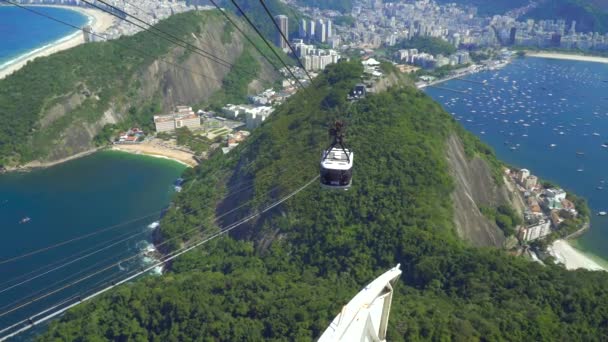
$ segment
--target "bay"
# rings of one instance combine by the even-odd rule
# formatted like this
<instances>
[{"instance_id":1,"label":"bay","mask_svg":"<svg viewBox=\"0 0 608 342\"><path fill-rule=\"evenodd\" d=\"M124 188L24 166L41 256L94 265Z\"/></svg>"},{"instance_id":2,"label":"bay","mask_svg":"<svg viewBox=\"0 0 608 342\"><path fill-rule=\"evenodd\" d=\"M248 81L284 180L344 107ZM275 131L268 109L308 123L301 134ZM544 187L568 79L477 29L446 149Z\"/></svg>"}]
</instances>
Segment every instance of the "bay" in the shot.
<instances>
[{"instance_id":1,"label":"bay","mask_svg":"<svg viewBox=\"0 0 608 342\"><path fill-rule=\"evenodd\" d=\"M467 76L465 81L456 79L441 84L445 89L429 88L424 91L436 100L470 131L492 147L500 159L513 166L529 169L543 179L557 183L564 188L586 198L593 213L590 230L575 242L575 247L604 259L608 259L608 218L594 215L599 211L608 211L608 148L601 145L608 142L608 64L539 58L519 58L499 71L487 71Z\"/></svg>"},{"instance_id":2,"label":"bay","mask_svg":"<svg viewBox=\"0 0 608 342\"><path fill-rule=\"evenodd\" d=\"M29 317L40 310L67 298L84 293L153 261L137 254L151 246L151 224L159 219L161 210L167 206L174 193L173 183L185 169L183 165L167 160L111 151L104 151L55 166L26 173L12 173L0 175L0 278L0 315L17 306L27 304L21 308L0 317L0 328ZM86 280L29 304L28 300L38 298L109 265L108 269ZM117 266L110 265L131 255L136 257ZM73 242L61 244L75 237ZM90 237L78 238L92 233Z\"/></svg>"},{"instance_id":3,"label":"bay","mask_svg":"<svg viewBox=\"0 0 608 342\"><path fill-rule=\"evenodd\" d=\"M15 6L0 6L0 69L2 69L15 61L24 55L76 33L78 30L62 24ZM35 10L44 14L78 27L82 27L89 21L88 17L76 11L64 8L35 6Z\"/></svg>"}]
</instances>

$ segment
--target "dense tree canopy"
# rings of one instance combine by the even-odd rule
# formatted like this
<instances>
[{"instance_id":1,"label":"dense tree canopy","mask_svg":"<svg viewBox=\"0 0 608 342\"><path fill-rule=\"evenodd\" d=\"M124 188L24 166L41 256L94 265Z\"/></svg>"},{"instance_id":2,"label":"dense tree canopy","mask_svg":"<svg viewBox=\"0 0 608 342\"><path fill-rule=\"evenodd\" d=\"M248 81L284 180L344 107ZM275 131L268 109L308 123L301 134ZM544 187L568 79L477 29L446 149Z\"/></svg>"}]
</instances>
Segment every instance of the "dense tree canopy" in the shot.
<instances>
[{"instance_id":1,"label":"dense tree canopy","mask_svg":"<svg viewBox=\"0 0 608 342\"><path fill-rule=\"evenodd\" d=\"M355 150L353 188L346 192L323 191L315 184L234 234L214 241L177 259L168 274L130 284L70 311L59 322L53 323L41 340L139 340L162 341L201 340L292 340L317 338L338 311L364 284L399 262L404 270L394 298L389 326L390 341L463 340L604 340L608 338L608 276L604 273L581 271L570 272L554 265L543 266L495 249L476 249L459 240L453 229L451 194L453 187L445 155L445 142L451 134L462 136L469 153L481 153L467 134L436 102L414 88L397 88L369 96L355 103L323 103L330 91L342 92L359 80L356 62L331 65L313 86L291 98L244 144L226 156L216 155L200 167L186 172L184 188L161 224L160 237L165 240L180 237L167 251L201 235L201 231L181 237L184 232L206 221L205 230L219 229L209 215L222 215L239 205L244 206L218 222L223 226L298 188L316 175L319 152L327 143L326 127L335 117L347 120L347 144ZM253 180L253 188L222 200L223 195L243 188Z\"/></svg>"},{"instance_id":2,"label":"dense tree canopy","mask_svg":"<svg viewBox=\"0 0 608 342\"><path fill-rule=\"evenodd\" d=\"M528 13L523 19L529 18L541 20L542 19L565 19L569 25L574 19L577 23L577 31L582 32L596 32L605 33L608 29L608 2L601 0L549 0L547 1L539 1L538 6ZM531 2L527 0L439 0L438 3L456 3L462 5L471 5L477 7L480 15L491 15L502 14L513 9L528 5Z\"/></svg>"}]
</instances>

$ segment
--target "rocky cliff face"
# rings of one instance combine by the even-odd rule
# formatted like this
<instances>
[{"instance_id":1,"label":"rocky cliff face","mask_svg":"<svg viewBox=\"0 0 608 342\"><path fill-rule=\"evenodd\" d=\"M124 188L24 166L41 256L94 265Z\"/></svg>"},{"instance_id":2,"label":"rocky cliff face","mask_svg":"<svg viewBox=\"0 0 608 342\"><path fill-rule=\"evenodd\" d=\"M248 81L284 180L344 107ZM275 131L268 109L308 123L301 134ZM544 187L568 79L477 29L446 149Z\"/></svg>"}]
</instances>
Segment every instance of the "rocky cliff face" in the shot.
<instances>
[{"instance_id":1,"label":"rocky cliff face","mask_svg":"<svg viewBox=\"0 0 608 342\"><path fill-rule=\"evenodd\" d=\"M451 174L455 183L455 191L451 194L454 208L454 221L459 236L477 246L492 246L501 247L505 240L504 234L495 223L487 219L479 210L479 206L488 206L495 207L506 203L521 213L523 209L523 202L519 194L508 187L508 182L498 186L492 176L492 172L486 161L478 157L470 158L466 156L462 142L456 134L452 134L448 139L446 152Z\"/></svg>"},{"instance_id":2,"label":"rocky cliff face","mask_svg":"<svg viewBox=\"0 0 608 342\"><path fill-rule=\"evenodd\" d=\"M145 67L137 72L131 81L131 89L137 90L129 94L122 94L111 101L106 108L100 108L94 119L71 114L87 101L96 101L96 95L87 90L87 85L80 84L71 92L53 101L53 105L43 109L39 121L39 132L34 135L34 144L36 148L36 134L42 135L51 130L46 128L61 120L69 120L70 124L58 132L53 133L54 146L47 151L46 156L29 163L28 166L38 166L57 161L94 148L93 139L106 124L120 122L127 119L129 108L143 106L151 101L159 100L161 109L164 113L177 105L193 105L207 100L223 86L222 82L231 69L182 47L175 46L164 58L152 61ZM212 17L210 21L204 23L199 33L190 35L189 43L216 56L233 65L249 43L236 31L227 33L224 21ZM268 80L276 80L279 75L260 55L253 51L251 53L261 66L258 75L263 75L264 81L255 78L250 84L248 91L252 93L261 90L263 85L268 85Z\"/></svg>"}]
</instances>

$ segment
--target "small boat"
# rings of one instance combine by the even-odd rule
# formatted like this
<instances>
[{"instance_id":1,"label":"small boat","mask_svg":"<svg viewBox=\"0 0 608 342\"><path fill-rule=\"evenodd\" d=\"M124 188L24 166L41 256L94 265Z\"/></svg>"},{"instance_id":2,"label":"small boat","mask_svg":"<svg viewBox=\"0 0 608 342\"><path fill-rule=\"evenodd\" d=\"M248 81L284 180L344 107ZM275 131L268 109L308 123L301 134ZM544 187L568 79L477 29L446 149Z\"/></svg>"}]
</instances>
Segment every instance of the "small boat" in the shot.
<instances>
[{"instance_id":1,"label":"small boat","mask_svg":"<svg viewBox=\"0 0 608 342\"><path fill-rule=\"evenodd\" d=\"M550 147L553 148L557 146L556 144L550 144Z\"/></svg>"},{"instance_id":2,"label":"small boat","mask_svg":"<svg viewBox=\"0 0 608 342\"><path fill-rule=\"evenodd\" d=\"M603 187L601 186L597 186L596 189L599 190L603 190Z\"/></svg>"},{"instance_id":3,"label":"small boat","mask_svg":"<svg viewBox=\"0 0 608 342\"><path fill-rule=\"evenodd\" d=\"M605 211L600 211L599 213L598 211L598 216L603 216L607 215L607 212Z\"/></svg>"},{"instance_id":4,"label":"small boat","mask_svg":"<svg viewBox=\"0 0 608 342\"><path fill-rule=\"evenodd\" d=\"M575 153L578 155L583 155L586 153L578 151Z\"/></svg>"},{"instance_id":5,"label":"small boat","mask_svg":"<svg viewBox=\"0 0 608 342\"><path fill-rule=\"evenodd\" d=\"M581 168L580 168L575 171L579 172L583 172L585 170Z\"/></svg>"},{"instance_id":6,"label":"small boat","mask_svg":"<svg viewBox=\"0 0 608 342\"><path fill-rule=\"evenodd\" d=\"M594 136L600 136L600 134L595 132L591 134Z\"/></svg>"},{"instance_id":7,"label":"small boat","mask_svg":"<svg viewBox=\"0 0 608 342\"><path fill-rule=\"evenodd\" d=\"M30 222L31 220L31 218L26 216L27 217L22 218L19 222L20 224L24 224Z\"/></svg>"}]
</instances>

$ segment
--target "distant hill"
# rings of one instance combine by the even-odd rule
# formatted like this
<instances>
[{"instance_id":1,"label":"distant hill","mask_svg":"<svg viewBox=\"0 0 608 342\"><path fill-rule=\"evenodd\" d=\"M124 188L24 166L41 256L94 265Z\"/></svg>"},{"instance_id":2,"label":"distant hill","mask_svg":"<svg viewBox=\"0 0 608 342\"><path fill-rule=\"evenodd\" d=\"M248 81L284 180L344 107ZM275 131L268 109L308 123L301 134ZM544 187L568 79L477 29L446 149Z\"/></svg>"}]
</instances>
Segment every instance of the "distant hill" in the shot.
<instances>
[{"instance_id":1,"label":"distant hill","mask_svg":"<svg viewBox=\"0 0 608 342\"><path fill-rule=\"evenodd\" d=\"M465 5L471 5L477 7L480 15L487 15L502 14L510 10L524 6L528 4L530 0L437 0L437 2L441 4L454 3Z\"/></svg>"},{"instance_id":2,"label":"distant hill","mask_svg":"<svg viewBox=\"0 0 608 342\"><path fill-rule=\"evenodd\" d=\"M124 285L70 311L52 325L40 341L120 340L165 341L211 340L216 341L295 341L316 339L342 307L365 283L400 262L403 273L395 289L388 330L389 341L567 341L608 339L608 274L604 272L570 271L551 264L543 265L491 248L477 248L459 238L460 229L478 229L477 221L464 220L459 228L454 219L463 212L479 212L475 194L454 195L459 186L489 192L496 186L487 172L480 173L476 159L496 164L492 151L465 130L433 100L413 87L394 87L348 105L345 94L360 80L363 69L357 61L330 65L312 87L291 97L244 143L227 155L219 154L184 175L187 181L160 225L157 242L170 241L166 253L219 229L212 217L227 214L219 220L223 227L297 189L318 175L319 152L328 144L327 126L335 117L347 120L347 143L355 150L353 186L349 191L323 191L317 182L253 222L240 227L229 237L218 239L175 260L170 273ZM471 164L461 169L449 167L453 163ZM450 149L461 150L457 161ZM222 197L240 190L239 196Z\"/></svg>"},{"instance_id":3,"label":"distant hill","mask_svg":"<svg viewBox=\"0 0 608 342\"><path fill-rule=\"evenodd\" d=\"M582 32L591 32L595 31L603 33L608 32L608 1L602 0L539 0L540 6L528 13L524 18L541 19L564 19L569 23L573 20L577 20L577 31ZM480 15L488 15L503 14L507 11L527 5L530 0L438 0L439 3L456 3L464 5L472 5L478 7Z\"/></svg>"},{"instance_id":4,"label":"distant hill","mask_svg":"<svg viewBox=\"0 0 608 342\"><path fill-rule=\"evenodd\" d=\"M608 1L590 0L547 0L542 5L528 13L524 18L541 19L565 19L569 25L573 20L576 21L576 28L577 32L597 32L604 33L608 32Z\"/></svg>"},{"instance_id":5,"label":"distant hill","mask_svg":"<svg viewBox=\"0 0 608 342\"><path fill-rule=\"evenodd\" d=\"M249 89L249 84L270 85L254 82L255 75L263 75L272 82L279 76L270 66L217 11L192 12L172 16L156 25L159 29L173 34L237 67L231 68L219 64L192 51L175 45L148 32L143 32L114 41L89 43L45 57L35 59L20 70L0 81L0 151L0 165L21 165L34 160L52 162L95 147L93 138L108 124L143 126L149 132L152 128L152 116L170 110L176 105L193 105L221 95L230 100L245 101L247 94L256 89ZM257 45L267 50L259 40ZM248 30L251 37L256 36Z\"/></svg>"}]
</instances>

